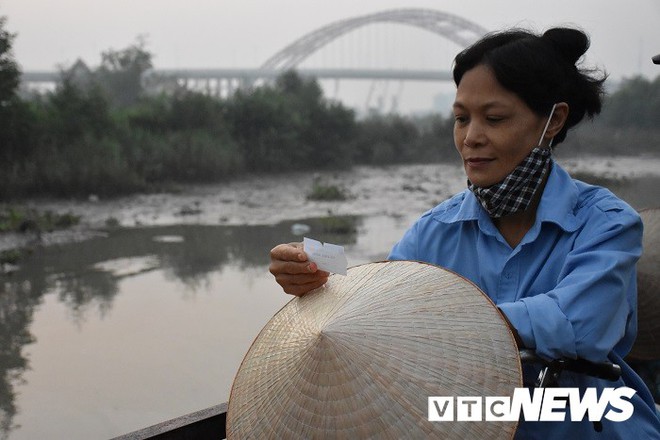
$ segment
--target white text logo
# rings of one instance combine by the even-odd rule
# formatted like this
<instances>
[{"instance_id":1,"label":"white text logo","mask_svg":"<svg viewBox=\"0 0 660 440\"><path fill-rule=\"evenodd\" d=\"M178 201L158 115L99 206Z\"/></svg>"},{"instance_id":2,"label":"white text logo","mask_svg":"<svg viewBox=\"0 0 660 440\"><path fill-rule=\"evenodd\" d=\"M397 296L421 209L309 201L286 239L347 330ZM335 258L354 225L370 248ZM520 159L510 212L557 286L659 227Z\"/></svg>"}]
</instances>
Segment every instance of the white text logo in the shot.
<instances>
[{"instance_id":1,"label":"white text logo","mask_svg":"<svg viewBox=\"0 0 660 440\"><path fill-rule=\"evenodd\" d=\"M571 421L580 421L586 418L590 421L599 421L603 418L617 423L631 418L634 409L630 400L637 391L628 387L605 388L599 397L595 388L587 388L581 398L579 388L534 388L532 394L527 388L516 388L512 397L508 396L433 396L428 398L428 421L517 421L522 414L525 421L566 421L568 412Z\"/></svg>"}]
</instances>

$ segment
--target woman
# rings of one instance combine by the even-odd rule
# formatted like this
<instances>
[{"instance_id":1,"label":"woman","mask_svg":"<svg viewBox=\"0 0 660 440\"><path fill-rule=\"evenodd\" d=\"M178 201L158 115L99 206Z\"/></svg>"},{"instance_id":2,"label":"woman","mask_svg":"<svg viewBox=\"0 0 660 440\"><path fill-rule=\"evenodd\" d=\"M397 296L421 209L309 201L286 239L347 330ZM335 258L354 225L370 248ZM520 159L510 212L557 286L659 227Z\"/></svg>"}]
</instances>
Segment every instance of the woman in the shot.
<instances>
[{"instance_id":1,"label":"woman","mask_svg":"<svg viewBox=\"0 0 660 440\"><path fill-rule=\"evenodd\" d=\"M540 36L521 29L488 35L456 56L453 74L456 85L454 140L467 174L468 188L424 214L393 248L388 258L425 261L452 269L477 284L499 307L512 329L519 346L529 348L546 359L579 357L595 362L609 360L622 366L623 376L616 384L581 374L563 373L558 386L567 387L597 387L599 396L603 388L627 386L637 391L631 400L635 413L627 422L602 421L602 427L587 422L521 422L516 438L569 439L573 438L634 439L660 438L660 426L649 390L622 359L630 349L636 335L636 263L641 253L642 224L637 213L607 190L574 180L552 160L552 148L563 141L570 127L600 112L603 78L575 66L589 46L588 37L579 30L554 27ZM287 293L301 295L325 283L328 275L309 263L299 244L279 245L272 250L270 270ZM524 382L534 382L539 368L525 368Z\"/></svg>"}]
</instances>

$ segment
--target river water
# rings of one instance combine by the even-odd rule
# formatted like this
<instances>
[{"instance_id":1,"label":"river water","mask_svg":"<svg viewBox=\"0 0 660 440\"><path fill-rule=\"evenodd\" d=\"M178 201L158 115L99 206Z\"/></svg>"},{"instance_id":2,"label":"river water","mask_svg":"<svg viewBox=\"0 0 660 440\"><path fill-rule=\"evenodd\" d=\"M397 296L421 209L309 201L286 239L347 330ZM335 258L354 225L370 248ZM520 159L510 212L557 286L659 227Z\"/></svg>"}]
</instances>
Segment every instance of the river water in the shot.
<instances>
[{"instance_id":1,"label":"river water","mask_svg":"<svg viewBox=\"0 0 660 440\"><path fill-rule=\"evenodd\" d=\"M33 201L42 208L83 214L83 224L69 235L55 234L43 237L48 246L41 246L8 273L0 274L0 336L2 343L0 365L0 439L106 439L227 401L233 376L255 336L272 315L291 298L282 293L267 271L269 249L277 243L302 240L295 232L302 224L310 228L307 236L344 245L351 265L383 259L410 223L424 211L465 186L463 174L458 164L383 167L361 167L348 172L320 174L297 173L285 176L251 177L221 185L180 188L177 193L141 195L106 201ZM620 158L559 161L576 174L604 183L638 209L660 205L660 158ZM314 181L344 186L351 198L342 202L309 202L304 197Z\"/></svg>"}]
</instances>

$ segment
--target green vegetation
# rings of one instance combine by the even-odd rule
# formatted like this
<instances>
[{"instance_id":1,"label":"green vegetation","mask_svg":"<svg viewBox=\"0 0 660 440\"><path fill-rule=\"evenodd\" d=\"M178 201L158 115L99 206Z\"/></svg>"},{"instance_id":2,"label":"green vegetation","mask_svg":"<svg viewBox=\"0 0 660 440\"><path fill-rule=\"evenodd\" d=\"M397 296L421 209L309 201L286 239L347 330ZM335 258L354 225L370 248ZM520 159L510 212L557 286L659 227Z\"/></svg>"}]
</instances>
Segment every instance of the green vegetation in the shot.
<instances>
[{"instance_id":1,"label":"green vegetation","mask_svg":"<svg viewBox=\"0 0 660 440\"><path fill-rule=\"evenodd\" d=\"M454 159L456 152L453 145L453 118L446 118L436 115L416 119L408 118L398 115L387 115L383 116L372 116L360 122L355 143L355 159L357 163L381 165L387 165L403 163L422 163L435 162Z\"/></svg>"},{"instance_id":2,"label":"green vegetation","mask_svg":"<svg viewBox=\"0 0 660 440\"><path fill-rule=\"evenodd\" d=\"M68 228L79 223L80 217L70 213L58 214L49 210L42 212L32 208L8 206L0 209L0 232L6 232L10 231L17 232L26 232L31 231L36 233Z\"/></svg>"},{"instance_id":3,"label":"green vegetation","mask_svg":"<svg viewBox=\"0 0 660 440\"><path fill-rule=\"evenodd\" d=\"M6 264L11 265L16 265L21 259L26 251L21 249L7 249L9 250L4 250L0 252L0 274L4 273L4 269L2 266Z\"/></svg>"},{"instance_id":4,"label":"green vegetation","mask_svg":"<svg viewBox=\"0 0 660 440\"><path fill-rule=\"evenodd\" d=\"M1 108L7 105L16 97L16 92L20 82L20 70L16 62L13 57L12 50L13 41L16 36L5 29L6 17L0 17L0 105Z\"/></svg>"},{"instance_id":5,"label":"green vegetation","mask_svg":"<svg viewBox=\"0 0 660 440\"><path fill-rule=\"evenodd\" d=\"M349 197L347 190L342 187L335 185L330 185L322 184L318 182L314 182L311 189L308 193L306 197L308 200L321 201L342 201L348 199Z\"/></svg>"},{"instance_id":6,"label":"green vegetation","mask_svg":"<svg viewBox=\"0 0 660 440\"><path fill-rule=\"evenodd\" d=\"M103 51L99 67L91 70L80 62L61 72L61 78L55 90L44 95L19 94L20 70L11 53L15 35L5 30L6 20L0 17L0 175L4 178L0 190L0 200L13 200L36 195L67 197L108 196L173 187L180 183L225 181L239 174L306 170L345 169L356 164L428 163L455 159L452 135L452 118L436 115L414 118L395 115L373 116L359 121L353 111L336 102L326 99L317 81L287 71L273 83L239 91L225 100L189 91L161 78L168 91L158 95L146 93L144 75L152 66L152 56L141 39L124 49ZM558 149L559 154L626 154L657 151L660 134L656 119L660 113L660 76L653 81L637 78L629 79L607 100L602 117L596 122L576 129ZM342 190L318 186L309 194L312 199L342 198Z\"/></svg>"},{"instance_id":7,"label":"green vegetation","mask_svg":"<svg viewBox=\"0 0 660 440\"><path fill-rule=\"evenodd\" d=\"M115 229L119 227L120 227L120 223L118 219L114 217L110 217L106 219L104 223L106 228L111 229Z\"/></svg>"},{"instance_id":8,"label":"green vegetation","mask_svg":"<svg viewBox=\"0 0 660 440\"><path fill-rule=\"evenodd\" d=\"M660 74L652 81L639 77L625 79L618 90L609 97L599 120L605 125L617 128L652 129L658 129L658 123L660 119Z\"/></svg>"},{"instance_id":9,"label":"green vegetation","mask_svg":"<svg viewBox=\"0 0 660 440\"><path fill-rule=\"evenodd\" d=\"M325 233L346 235L349 234L353 234L357 232L356 221L357 223L357 218L353 216L341 216L329 215L329 216L318 219L321 226L321 231Z\"/></svg>"}]
</instances>

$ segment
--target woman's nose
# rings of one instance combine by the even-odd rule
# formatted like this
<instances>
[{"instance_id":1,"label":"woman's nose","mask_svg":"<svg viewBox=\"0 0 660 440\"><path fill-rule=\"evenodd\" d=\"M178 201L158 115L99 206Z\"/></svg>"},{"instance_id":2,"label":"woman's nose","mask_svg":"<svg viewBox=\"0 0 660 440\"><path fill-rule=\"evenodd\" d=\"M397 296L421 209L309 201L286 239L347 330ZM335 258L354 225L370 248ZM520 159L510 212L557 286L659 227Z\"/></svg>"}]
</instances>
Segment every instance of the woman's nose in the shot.
<instances>
[{"instance_id":1,"label":"woman's nose","mask_svg":"<svg viewBox=\"0 0 660 440\"><path fill-rule=\"evenodd\" d=\"M465 136L463 142L465 146L474 148L479 146L483 144L483 138L484 140L483 131L479 126L480 125L471 121L465 129Z\"/></svg>"}]
</instances>

